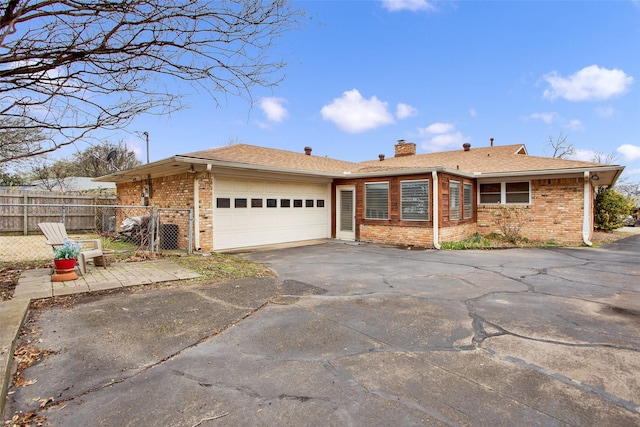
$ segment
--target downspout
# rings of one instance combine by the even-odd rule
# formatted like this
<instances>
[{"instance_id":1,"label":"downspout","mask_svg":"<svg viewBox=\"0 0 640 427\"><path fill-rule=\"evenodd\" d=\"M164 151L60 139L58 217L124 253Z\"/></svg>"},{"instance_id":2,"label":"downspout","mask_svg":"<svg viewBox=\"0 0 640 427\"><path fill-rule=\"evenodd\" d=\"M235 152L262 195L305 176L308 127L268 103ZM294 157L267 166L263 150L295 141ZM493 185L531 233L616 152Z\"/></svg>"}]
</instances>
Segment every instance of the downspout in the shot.
<instances>
[{"instance_id":1,"label":"downspout","mask_svg":"<svg viewBox=\"0 0 640 427\"><path fill-rule=\"evenodd\" d=\"M193 219L193 230L194 240L193 238L194 246L196 251L201 251L200 240L200 236L199 229L200 231L199 210L199 180L196 174L194 177L194 188L193 192L194 196L193 205L194 212Z\"/></svg>"},{"instance_id":2,"label":"downspout","mask_svg":"<svg viewBox=\"0 0 640 427\"><path fill-rule=\"evenodd\" d=\"M437 171L432 171L433 191L433 216L432 214L433 222L433 242L434 248L438 250L441 249L439 242L439 191L438 178Z\"/></svg>"},{"instance_id":3,"label":"downspout","mask_svg":"<svg viewBox=\"0 0 640 427\"><path fill-rule=\"evenodd\" d=\"M582 230L583 240L584 244L588 246L592 246L592 242L588 240L591 229L591 200L593 196L590 183L590 172L585 170L584 175L584 192L583 225Z\"/></svg>"}]
</instances>

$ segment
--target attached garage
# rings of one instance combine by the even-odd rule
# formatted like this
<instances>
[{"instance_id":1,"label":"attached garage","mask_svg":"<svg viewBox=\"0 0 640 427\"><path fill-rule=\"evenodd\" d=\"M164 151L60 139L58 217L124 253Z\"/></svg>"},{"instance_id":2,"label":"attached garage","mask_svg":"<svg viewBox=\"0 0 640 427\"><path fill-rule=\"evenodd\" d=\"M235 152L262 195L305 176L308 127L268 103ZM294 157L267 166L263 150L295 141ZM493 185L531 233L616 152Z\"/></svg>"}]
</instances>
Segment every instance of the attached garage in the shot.
<instances>
[{"instance_id":1,"label":"attached garage","mask_svg":"<svg viewBox=\"0 0 640 427\"><path fill-rule=\"evenodd\" d=\"M308 183L216 177L214 175L213 184L213 234L214 250L222 250L316 239L331 237L330 222L330 183Z\"/></svg>"}]
</instances>

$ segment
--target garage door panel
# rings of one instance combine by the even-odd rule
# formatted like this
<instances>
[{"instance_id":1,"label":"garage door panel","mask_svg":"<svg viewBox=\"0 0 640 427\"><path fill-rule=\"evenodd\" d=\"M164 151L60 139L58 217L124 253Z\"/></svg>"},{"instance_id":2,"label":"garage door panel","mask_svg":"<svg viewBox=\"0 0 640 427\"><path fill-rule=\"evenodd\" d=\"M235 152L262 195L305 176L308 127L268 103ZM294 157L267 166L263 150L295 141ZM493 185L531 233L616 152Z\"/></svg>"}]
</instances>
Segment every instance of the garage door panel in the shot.
<instances>
[{"instance_id":1,"label":"garage door panel","mask_svg":"<svg viewBox=\"0 0 640 427\"><path fill-rule=\"evenodd\" d=\"M303 184L279 182L221 179L214 180L214 249L218 250L289 242L329 237L329 184ZM216 208L215 200L220 197L231 199L230 208ZM247 208L235 208L234 200L238 198L247 198ZM267 208L267 199L277 199L277 208ZM251 199L261 199L263 207L252 207ZM291 208L281 208L281 199L289 199ZM325 201L325 206L321 208L316 207L318 198ZM294 200L302 200L302 207L294 207ZM306 200L313 200L313 207L306 207Z\"/></svg>"}]
</instances>

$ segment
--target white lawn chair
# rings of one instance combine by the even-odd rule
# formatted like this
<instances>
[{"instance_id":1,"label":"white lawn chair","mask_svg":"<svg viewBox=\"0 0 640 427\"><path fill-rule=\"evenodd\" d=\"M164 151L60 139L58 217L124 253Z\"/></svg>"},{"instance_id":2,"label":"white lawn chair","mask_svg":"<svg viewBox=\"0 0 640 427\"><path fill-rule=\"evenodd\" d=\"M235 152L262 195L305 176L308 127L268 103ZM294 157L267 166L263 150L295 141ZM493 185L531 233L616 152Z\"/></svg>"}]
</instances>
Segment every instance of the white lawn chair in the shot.
<instances>
[{"instance_id":1,"label":"white lawn chair","mask_svg":"<svg viewBox=\"0 0 640 427\"><path fill-rule=\"evenodd\" d=\"M65 241L69 240L73 243L80 243L83 247L78 259L78 264L81 274L85 274L87 270L86 263L87 259L93 259L97 257L104 257L100 239L77 240L69 239L64 223L39 223L38 225L47 239L46 243L54 247L63 246ZM106 263L102 262L103 265L106 269ZM91 246L90 248L86 248L86 246Z\"/></svg>"}]
</instances>

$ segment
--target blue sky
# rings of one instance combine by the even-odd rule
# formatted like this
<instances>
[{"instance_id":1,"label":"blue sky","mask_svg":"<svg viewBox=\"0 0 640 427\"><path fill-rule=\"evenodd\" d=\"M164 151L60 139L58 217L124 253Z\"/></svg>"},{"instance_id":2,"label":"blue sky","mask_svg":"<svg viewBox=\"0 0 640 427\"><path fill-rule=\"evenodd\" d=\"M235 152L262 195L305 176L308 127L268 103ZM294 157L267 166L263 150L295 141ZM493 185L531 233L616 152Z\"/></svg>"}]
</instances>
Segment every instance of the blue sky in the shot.
<instances>
[{"instance_id":1,"label":"blue sky","mask_svg":"<svg viewBox=\"0 0 640 427\"><path fill-rule=\"evenodd\" d=\"M295 1L312 19L299 30L284 34L270 54L287 62L285 81L273 89L255 88L253 106L245 99L229 97L218 108L209 96L194 94L188 98L191 108L166 117L151 116L138 119L120 136L146 160L144 139L135 132L149 131L151 162L178 154L226 145L231 141L301 152L305 146L313 147L313 154L351 161L375 160L380 153L392 157L394 143L400 139L416 142L419 153L459 149L468 141L474 147L487 146L491 137L498 145L525 144L531 155L552 155L548 137L556 139L562 132L578 151L576 159L591 160L594 152L617 155L615 163L625 165L628 182L640 181L640 1L452 1L392 0L384 1Z\"/></svg>"}]
</instances>

